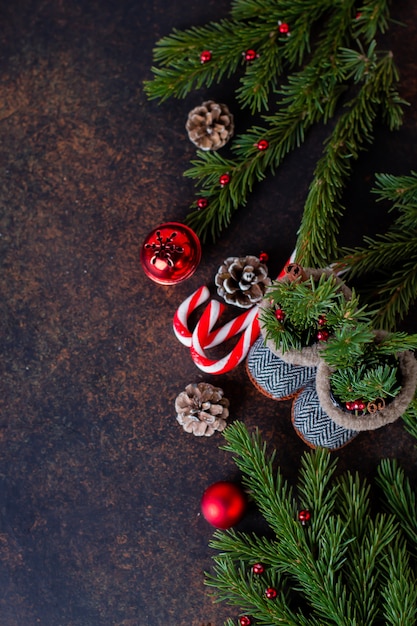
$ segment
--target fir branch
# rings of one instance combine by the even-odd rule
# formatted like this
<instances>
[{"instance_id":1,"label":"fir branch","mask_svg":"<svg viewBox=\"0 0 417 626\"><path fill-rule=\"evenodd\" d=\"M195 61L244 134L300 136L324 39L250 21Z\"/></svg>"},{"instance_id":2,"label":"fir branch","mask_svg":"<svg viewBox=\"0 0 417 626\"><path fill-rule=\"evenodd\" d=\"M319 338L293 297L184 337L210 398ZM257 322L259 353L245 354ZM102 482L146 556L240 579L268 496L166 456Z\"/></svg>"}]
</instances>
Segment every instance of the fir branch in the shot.
<instances>
[{"instance_id":1,"label":"fir branch","mask_svg":"<svg viewBox=\"0 0 417 626\"><path fill-rule=\"evenodd\" d=\"M324 266L337 257L338 250L337 241L340 219L345 209L341 203L344 187L353 167L353 162L366 145L372 142L374 125L379 113L390 108L392 104L386 97L392 88L392 81L396 79L397 74L390 53L377 62L375 48L371 43L366 56L356 52L356 64L344 50L344 58L348 57L348 69L356 78L365 79L357 95L348 105L348 109L338 120L331 136L327 141L323 156L318 162L306 201L296 244L298 263L307 266ZM397 119L393 111L390 118Z\"/></svg>"},{"instance_id":2,"label":"fir branch","mask_svg":"<svg viewBox=\"0 0 417 626\"><path fill-rule=\"evenodd\" d=\"M387 626L404 626L415 624L417 620L417 582L415 574L410 565L409 555L406 546L400 537L391 548L386 564L386 585L387 591L383 601L383 611Z\"/></svg>"},{"instance_id":3,"label":"fir branch","mask_svg":"<svg viewBox=\"0 0 417 626\"><path fill-rule=\"evenodd\" d=\"M227 427L224 433L227 443L225 448L234 454L235 461L244 473L247 487L277 536L271 540L233 531L216 531L211 546L221 552L214 557L214 573L207 573L206 583L215 590L215 596L239 607L257 623L272 626L283 624L295 626L376 626L384 623L394 626L412 626L416 617L416 591L415 560L410 561L417 548L416 495L396 461L384 460L378 469L378 481L390 512L371 514L369 485L348 473L335 478L336 461L332 461L328 450L318 449L304 454L299 478L298 501L312 512L310 524L303 527L294 517L297 507L292 491L277 470L278 480L273 474L274 451L268 458L266 448L257 429L251 436L242 423L236 422ZM266 600L264 592L269 584L277 589L277 600ZM252 564L260 560L266 565L261 577L252 573Z\"/></svg>"},{"instance_id":4,"label":"fir branch","mask_svg":"<svg viewBox=\"0 0 417 626\"><path fill-rule=\"evenodd\" d=\"M375 185L372 192L377 195L379 201L386 200L393 202L393 207L402 206L406 208L408 204L415 205L417 201L417 172L411 171L410 175L394 175L386 173L375 173Z\"/></svg>"},{"instance_id":5,"label":"fir branch","mask_svg":"<svg viewBox=\"0 0 417 626\"><path fill-rule=\"evenodd\" d=\"M410 548L415 557L417 556L417 524L416 511L417 501L415 492L412 488L409 480L405 475L404 470L400 468L396 459L383 459L380 463L377 474L376 483L381 489L388 508L396 517L409 543Z\"/></svg>"},{"instance_id":6,"label":"fir branch","mask_svg":"<svg viewBox=\"0 0 417 626\"><path fill-rule=\"evenodd\" d=\"M366 42L370 42L375 38L378 32L384 33L388 29L389 11L389 0L365 0L362 6L359 7L357 12L354 30L357 36L363 36Z\"/></svg>"},{"instance_id":7,"label":"fir branch","mask_svg":"<svg viewBox=\"0 0 417 626\"><path fill-rule=\"evenodd\" d=\"M374 237L364 237L364 243L361 247L341 249L341 259L336 264L336 269L343 267L349 278L368 275L373 268L377 268L377 277L370 281L362 294L365 301L372 301L375 308L374 321L375 325L391 330L406 315L417 298L417 175L414 171L408 176L395 176L387 174L378 174L372 192L378 196L378 201L389 201L391 213L395 210L397 214L393 223L385 234L381 234Z\"/></svg>"},{"instance_id":8,"label":"fir branch","mask_svg":"<svg viewBox=\"0 0 417 626\"><path fill-rule=\"evenodd\" d=\"M220 556L228 556L235 561L245 560L253 564L259 562L269 566L274 566L276 559L276 552L278 548L276 541L246 533L239 533L232 528L227 533L220 531L215 531L211 540L208 545L217 551Z\"/></svg>"},{"instance_id":9,"label":"fir branch","mask_svg":"<svg viewBox=\"0 0 417 626\"><path fill-rule=\"evenodd\" d=\"M365 533L368 518L370 514L370 503L369 501L370 487L366 482L362 481L357 473L353 476L349 471L337 478L338 487L340 496L335 503L335 511L342 519L346 525L350 536L355 537L363 537Z\"/></svg>"}]
</instances>

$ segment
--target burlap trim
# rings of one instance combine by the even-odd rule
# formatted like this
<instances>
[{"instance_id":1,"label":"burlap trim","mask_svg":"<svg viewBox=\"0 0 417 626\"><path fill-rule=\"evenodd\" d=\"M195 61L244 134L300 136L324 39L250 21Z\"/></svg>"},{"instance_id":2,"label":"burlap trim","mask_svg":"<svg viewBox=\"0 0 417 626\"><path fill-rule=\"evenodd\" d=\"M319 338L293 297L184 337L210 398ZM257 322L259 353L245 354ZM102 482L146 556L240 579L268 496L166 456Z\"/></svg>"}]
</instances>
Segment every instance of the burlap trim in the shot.
<instances>
[{"instance_id":1,"label":"burlap trim","mask_svg":"<svg viewBox=\"0 0 417 626\"><path fill-rule=\"evenodd\" d=\"M267 298L269 289L265 294L265 298L258 304L259 312L258 318L260 323L260 331L265 341L265 345L271 350L271 352L286 362L295 365L313 367L317 367L320 361L320 354L321 344L316 343L311 346L303 348L301 351L292 349L284 352L277 348L274 341L270 339L266 340L266 332L261 319L262 311L273 307ZM334 276L340 285L341 290L345 296L346 300L350 300L352 296L352 291L346 286L342 280L338 277L329 269L325 269L303 268L308 277L313 276L317 281L323 273L329 276ZM282 280L286 280L285 276Z\"/></svg>"},{"instance_id":2,"label":"burlap trim","mask_svg":"<svg viewBox=\"0 0 417 626\"><path fill-rule=\"evenodd\" d=\"M412 352L408 351L399 354L399 362L401 371L403 378L401 392L395 397L393 401L386 405L384 410L362 416L355 416L348 412L334 405L330 395L330 377L331 369L324 361L320 361L317 371L316 382L316 387L321 407L335 423L345 428L359 431L374 430L396 421L406 410L413 399L417 385L417 361Z\"/></svg>"}]
</instances>

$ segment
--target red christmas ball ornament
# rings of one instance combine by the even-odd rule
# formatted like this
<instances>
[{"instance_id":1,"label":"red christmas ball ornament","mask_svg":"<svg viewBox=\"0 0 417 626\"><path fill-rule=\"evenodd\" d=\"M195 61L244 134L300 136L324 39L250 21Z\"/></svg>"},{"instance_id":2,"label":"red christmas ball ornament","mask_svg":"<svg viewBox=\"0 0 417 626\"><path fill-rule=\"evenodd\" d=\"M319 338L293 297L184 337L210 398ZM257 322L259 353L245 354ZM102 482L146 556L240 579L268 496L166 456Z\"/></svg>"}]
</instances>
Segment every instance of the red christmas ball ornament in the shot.
<instances>
[{"instance_id":1,"label":"red christmas ball ornament","mask_svg":"<svg viewBox=\"0 0 417 626\"><path fill-rule=\"evenodd\" d=\"M247 500L245 495L241 488L234 483L226 481L220 481L213 484L206 489L202 497L201 504L202 514L207 521L216 528L223 529L227 529L238 523L242 518L247 506Z\"/></svg>"},{"instance_id":2,"label":"red christmas ball ornament","mask_svg":"<svg viewBox=\"0 0 417 626\"><path fill-rule=\"evenodd\" d=\"M207 50L205 50L201 52L200 56L200 60L203 64L208 62L212 59L212 55L211 51Z\"/></svg>"},{"instance_id":3,"label":"red christmas ball ornament","mask_svg":"<svg viewBox=\"0 0 417 626\"><path fill-rule=\"evenodd\" d=\"M288 35L290 31L289 26L287 23L283 22L278 22L278 29L281 34L286 34Z\"/></svg>"},{"instance_id":4,"label":"red christmas ball ornament","mask_svg":"<svg viewBox=\"0 0 417 626\"><path fill-rule=\"evenodd\" d=\"M265 592L265 596L269 599L274 599L277 597L278 593L276 589L272 587L268 587Z\"/></svg>"},{"instance_id":5,"label":"red christmas ball ornament","mask_svg":"<svg viewBox=\"0 0 417 626\"><path fill-rule=\"evenodd\" d=\"M264 151L269 147L269 143L267 140L263 139L262 139L256 144L259 151Z\"/></svg>"},{"instance_id":6,"label":"red christmas ball ornament","mask_svg":"<svg viewBox=\"0 0 417 626\"><path fill-rule=\"evenodd\" d=\"M208 202L207 198L202 197L197 200L197 206L199 210L202 210L208 207Z\"/></svg>"},{"instance_id":7,"label":"red christmas ball ornament","mask_svg":"<svg viewBox=\"0 0 417 626\"><path fill-rule=\"evenodd\" d=\"M298 515L298 518L302 525L305 525L311 518L311 512L305 509L303 510L301 510Z\"/></svg>"},{"instance_id":8,"label":"red christmas ball ornament","mask_svg":"<svg viewBox=\"0 0 417 626\"><path fill-rule=\"evenodd\" d=\"M254 574L259 575L263 574L265 570L265 568L263 564L261 563L256 563L252 566L252 570Z\"/></svg>"},{"instance_id":9,"label":"red christmas ball ornament","mask_svg":"<svg viewBox=\"0 0 417 626\"><path fill-rule=\"evenodd\" d=\"M248 49L244 54L244 57L247 62L250 62L256 59L258 55L257 55L256 51L252 49Z\"/></svg>"},{"instance_id":10,"label":"red christmas ball ornament","mask_svg":"<svg viewBox=\"0 0 417 626\"><path fill-rule=\"evenodd\" d=\"M265 252L261 252L259 256L259 259L261 263L267 263L269 259L269 257L267 253Z\"/></svg>"},{"instance_id":11,"label":"red christmas ball ornament","mask_svg":"<svg viewBox=\"0 0 417 626\"><path fill-rule=\"evenodd\" d=\"M250 626L252 623L252 621L249 616L244 615L239 618L239 622L240 626Z\"/></svg>"},{"instance_id":12,"label":"red christmas ball ornament","mask_svg":"<svg viewBox=\"0 0 417 626\"><path fill-rule=\"evenodd\" d=\"M286 315L284 311L281 309L279 308L275 310L275 316L277 320L281 322L285 320Z\"/></svg>"},{"instance_id":13,"label":"red christmas ball ornament","mask_svg":"<svg viewBox=\"0 0 417 626\"><path fill-rule=\"evenodd\" d=\"M143 243L140 253L140 263L146 275L154 282L165 285L176 284L190 277L195 271L201 259L201 245L199 239L192 229L183 224L175 222L169 222L159 226L150 232Z\"/></svg>"},{"instance_id":14,"label":"red christmas ball ornament","mask_svg":"<svg viewBox=\"0 0 417 626\"><path fill-rule=\"evenodd\" d=\"M219 179L219 182L222 187L226 186L230 181L230 175L226 173L222 175L221 175Z\"/></svg>"},{"instance_id":15,"label":"red christmas ball ornament","mask_svg":"<svg viewBox=\"0 0 417 626\"><path fill-rule=\"evenodd\" d=\"M327 341L329 337L329 333L327 330L323 329L317 332L317 340L320 341Z\"/></svg>"}]
</instances>

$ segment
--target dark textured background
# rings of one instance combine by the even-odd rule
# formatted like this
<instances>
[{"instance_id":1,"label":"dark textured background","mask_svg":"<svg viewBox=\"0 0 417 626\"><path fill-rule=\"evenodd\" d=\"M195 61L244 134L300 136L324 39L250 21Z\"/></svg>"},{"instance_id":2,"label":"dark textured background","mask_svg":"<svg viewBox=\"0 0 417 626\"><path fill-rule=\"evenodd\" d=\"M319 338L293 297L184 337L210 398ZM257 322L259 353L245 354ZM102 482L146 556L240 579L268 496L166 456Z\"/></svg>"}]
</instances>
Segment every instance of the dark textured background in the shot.
<instances>
[{"instance_id":1,"label":"dark textured background","mask_svg":"<svg viewBox=\"0 0 417 626\"><path fill-rule=\"evenodd\" d=\"M221 377L204 376L172 333L172 317L178 305L201 284L211 285L218 266L227 256L269 253L271 274L277 273L292 251L308 186L327 129L315 128L302 150L290 156L277 174L258 188L217 245L205 245L201 266L190 280L173 287L159 286L146 278L139 264L139 248L148 231L166 220L183 220L194 197L193 182L181 176L196 152L183 130L188 111L208 96L227 102L235 112L238 133L247 123L235 105L230 83L160 105L145 98L142 80L151 78L152 48L158 39L169 32L228 16L229 4L214 0L201 3L121 0L18 0L0 5L0 244L1 248L0 529L0 626L208 626L220 626L228 615L235 619L238 612L212 602L203 583L203 572L211 567L211 528L199 513L203 489L216 480L238 477L231 456L219 449L221 435L199 439L185 433L175 420L174 398L190 382L206 380L222 387L231 401L232 417L258 428L277 451L284 473L291 479L306 448L290 426L290 403L277 403L262 396L249 384L243 366ZM401 131L379 130L372 148L360 158L346 196L348 211L343 230L344 242L359 244L363 233L377 233L386 218L368 197L374 171L408 174L416 166L417 138L417 8L414 1L397 2L392 15L397 20L386 37L401 72L401 95L410 102ZM396 456L409 472L415 473L416 446L399 421L383 430L362 434L338 454L341 469L351 468L371 477L381 456ZM256 528L256 513L249 511L240 528Z\"/></svg>"}]
</instances>

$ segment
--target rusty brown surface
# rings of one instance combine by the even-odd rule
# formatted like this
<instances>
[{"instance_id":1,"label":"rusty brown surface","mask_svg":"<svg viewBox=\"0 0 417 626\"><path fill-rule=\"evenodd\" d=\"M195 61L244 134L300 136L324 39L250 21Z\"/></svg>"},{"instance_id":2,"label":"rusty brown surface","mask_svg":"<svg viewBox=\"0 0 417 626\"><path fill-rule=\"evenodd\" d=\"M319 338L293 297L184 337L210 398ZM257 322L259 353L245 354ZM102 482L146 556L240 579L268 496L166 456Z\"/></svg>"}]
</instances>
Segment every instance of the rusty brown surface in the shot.
<instances>
[{"instance_id":1,"label":"rusty brown surface","mask_svg":"<svg viewBox=\"0 0 417 626\"><path fill-rule=\"evenodd\" d=\"M231 457L220 449L221 435L200 439L184 433L175 420L174 399L190 382L206 380L222 387L231 402L232 417L259 429L276 450L285 475L293 476L305 446L292 429L289 402L278 403L261 395L248 381L243 365L220 377L207 376L195 367L187 350L172 334L172 317L178 305L201 284L212 285L217 268L227 256L269 253L271 273L277 273L292 251L308 185L325 133L322 128L312 133L305 150L289 158L276 176L258 189L217 245L205 245L201 264L192 279L172 287L159 286L144 276L139 263L139 248L146 234L164 220L183 220L194 197L193 183L181 176L196 152L183 130L188 111L200 102L200 93L159 105L146 99L141 81L149 77L155 40L172 30L225 17L229 9L219 0L191 5L184 0L166 6L163 0L80 1L26 0L0 7L0 249L1 253L0 534L0 623L4 626L203 626L220 626L227 617L237 618L237 611L213 603L204 584L204 571L211 568L211 528L200 515L199 503L203 490L214 481L238 477ZM347 199L349 214L343 229L346 242L360 244L362 233L378 232L378 216L368 213L366 202L372 171L407 173L415 167L417 138L416 5L410 0L393 10L396 22L387 37L401 72L402 95L410 102L401 131L378 133L374 146L359 160ZM396 456L408 471L415 472L416 444L398 422L382 430L362 434L338 454L341 469L349 468L371 477L382 456ZM249 511L241 528L254 529L258 521L255 511ZM228 96L227 87L214 87L209 97Z\"/></svg>"}]
</instances>

